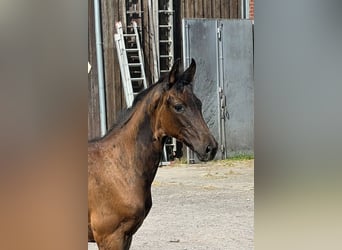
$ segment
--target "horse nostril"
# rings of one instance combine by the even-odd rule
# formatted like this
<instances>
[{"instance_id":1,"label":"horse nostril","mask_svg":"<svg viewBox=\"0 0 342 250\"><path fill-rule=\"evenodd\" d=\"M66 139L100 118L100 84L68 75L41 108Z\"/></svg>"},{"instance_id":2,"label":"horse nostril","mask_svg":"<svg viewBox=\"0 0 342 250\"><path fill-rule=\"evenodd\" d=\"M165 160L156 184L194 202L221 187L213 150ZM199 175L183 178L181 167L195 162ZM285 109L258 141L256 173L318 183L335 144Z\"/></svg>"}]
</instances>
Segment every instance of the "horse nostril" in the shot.
<instances>
[{"instance_id":1,"label":"horse nostril","mask_svg":"<svg viewBox=\"0 0 342 250\"><path fill-rule=\"evenodd\" d=\"M212 150L212 146L210 145L208 145L206 149L206 153L210 153Z\"/></svg>"}]
</instances>

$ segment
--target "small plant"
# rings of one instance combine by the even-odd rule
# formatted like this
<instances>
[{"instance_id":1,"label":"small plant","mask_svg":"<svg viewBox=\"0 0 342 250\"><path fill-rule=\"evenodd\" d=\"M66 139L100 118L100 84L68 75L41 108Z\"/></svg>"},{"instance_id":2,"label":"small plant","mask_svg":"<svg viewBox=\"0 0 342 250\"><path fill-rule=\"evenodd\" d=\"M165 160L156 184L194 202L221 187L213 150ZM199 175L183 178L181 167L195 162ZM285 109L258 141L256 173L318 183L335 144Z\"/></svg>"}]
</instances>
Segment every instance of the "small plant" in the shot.
<instances>
[{"instance_id":1,"label":"small plant","mask_svg":"<svg viewBox=\"0 0 342 250\"><path fill-rule=\"evenodd\" d=\"M230 161L228 160L234 161L249 160L254 159L254 155L252 154L235 154L237 155L227 156L229 157L225 160L227 160Z\"/></svg>"}]
</instances>

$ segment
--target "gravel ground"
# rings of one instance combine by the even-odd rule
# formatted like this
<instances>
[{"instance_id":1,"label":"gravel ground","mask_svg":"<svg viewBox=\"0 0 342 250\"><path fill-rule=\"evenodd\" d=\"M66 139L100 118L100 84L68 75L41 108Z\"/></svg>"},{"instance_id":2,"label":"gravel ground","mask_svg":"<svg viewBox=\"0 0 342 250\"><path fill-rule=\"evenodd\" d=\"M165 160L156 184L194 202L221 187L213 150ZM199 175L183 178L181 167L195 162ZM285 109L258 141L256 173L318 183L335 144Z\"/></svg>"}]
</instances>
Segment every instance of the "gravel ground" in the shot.
<instances>
[{"instance_id":1,"label":"gravel ground","mask_svg":"<svg viewBox=\"0 0 342 250\"><path fill-rule=\"evenodd\" d=\"M221 161L190 165L176 164L159 168L158 172L152 187L153 206L143 224L133 238L131 250L201 250L208 249L212 250L235 249L254 249L254 160L245 160L243 161ZM88 243L88 250L97 250L96 244Z\"/></svg>"}]
</instances>

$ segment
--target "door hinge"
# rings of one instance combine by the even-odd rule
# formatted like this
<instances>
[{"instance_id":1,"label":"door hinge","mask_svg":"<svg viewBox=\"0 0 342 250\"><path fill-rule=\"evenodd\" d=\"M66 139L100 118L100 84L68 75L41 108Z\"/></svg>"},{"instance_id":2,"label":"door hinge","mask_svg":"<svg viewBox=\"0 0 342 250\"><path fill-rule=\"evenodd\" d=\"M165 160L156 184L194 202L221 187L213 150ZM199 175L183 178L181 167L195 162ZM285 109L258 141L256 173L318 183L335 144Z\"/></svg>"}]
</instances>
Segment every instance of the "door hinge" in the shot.
<instances>
[{"instance_id":1,"label":"door hinge","mask_svg":"<svg viewBox=\"0 0 342 250\"><path fill-rule=\"evenodd\" d=\"M217 29L217 36L219 41L221 41L222 37L222 32L223 24L221 23Z\"/></svg>"}]
</instances>

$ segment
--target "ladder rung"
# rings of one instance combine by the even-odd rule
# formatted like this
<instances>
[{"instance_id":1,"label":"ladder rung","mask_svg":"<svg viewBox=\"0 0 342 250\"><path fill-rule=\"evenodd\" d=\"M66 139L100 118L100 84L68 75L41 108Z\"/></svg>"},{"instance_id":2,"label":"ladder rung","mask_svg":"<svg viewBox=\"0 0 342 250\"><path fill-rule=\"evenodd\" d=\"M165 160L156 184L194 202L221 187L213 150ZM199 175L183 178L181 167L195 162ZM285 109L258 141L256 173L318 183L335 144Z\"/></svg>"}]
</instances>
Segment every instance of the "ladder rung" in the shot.
<instances>
[{"instance_id":1,"label":"ladder rung","mask_svg":"<svg viewBox=\"0 0 342 250\"><path fill-rule=\"evenodd\" d=\"M163 43L172 43L172 40L161 40L158 42Z\"/></svg>"},{"instance_id":2,"label":"ladder rung","mask_svg":"<svg viewBox=\"0 0 342 250\"><path fill-rule=\"evenodd\" d=\"M134 26L132 25L128 25L127 28L132 29L134 29ZM141 28L140 25L137 25L137 29L138 31L142 29Z\"/></svg>"},{"instance_id":3,"label":"ladder rung","mask_svg":"<svg viewBox=\"0 0 342 250\"><path fill-rule=\"evenodd\" d=\"M160 28L171 28L173 26L171 25L159 25Z\"/></svg>"},{"instance_id":4,"label":"ladder rung","mask_svg":"<svg viewBox=\"0 0 342 250\"><path fill-rule=\"evenodd\" d=\"M160 70L161 73L165 73L170 71L169 70Z\"/></svg>"},{"instance_id":5,"label":"ladder rung","mask_svg":"<svg viewBox=\"0 0 342 250\"><path fill-rule=\"evenodd\" d=\"M130 49L126 49L126 51L131 52L135 52L140 50L136 48L132 48Z\"/></svg>"},{"instance_id":6,"label":"ladder rung","mask_svg":"<svg viewBox=\"0 0 342 250\"><path fill-rule=\"evenodd\" d=\"M143 64L139 63L128 63L129 66L141 66Z\"/></svg>"},{"instance_id":7,"label":"ladder rung","mask_svg":"<svg viewBox=\"0 0 342 250\"><path fill-rule=\"evenodd\" d=\"M143 14L144 11L140 11L135 10L131 11L126 11L126 14Z\"/></svg>"},{"instance_id":8,"label":"ladder rung","mask_svg":"<svg viewBox=\"0 0 342 250\"><path fill-rule=\"evenodd\" d=\"M158 13L164 13L171 14L175 12L172 10L159 10Z\"/></svg>"},{"instance_id":9,"label":"ladder rung","mask_svg":"<svg viewBox=\"0 0 342 250\"><path fill-rule=\"evenodd\" d=\"M133 34L123 34L124 37L135 37L137 35Z\"/></svg>"},{"instance_id":10,"label":"ladder rung","mask_svg":"<svg viewBox=\"0 0 342 250\"><path fill-rule=\"evenodd\" d=\"M142 77L138 78L131 78L132 81L137 81L144 80L144 78Z\"/></svg>"},{"instance_id":11,"label":"ladder rung","mask_svg":"<svg viewBox=\"0 0 342 250\"><path fill-rule=\"evenodd\" d=\"M172 58L172 56L170 55L160 55L160 58Z\"/></svg>"}]
</instances>

